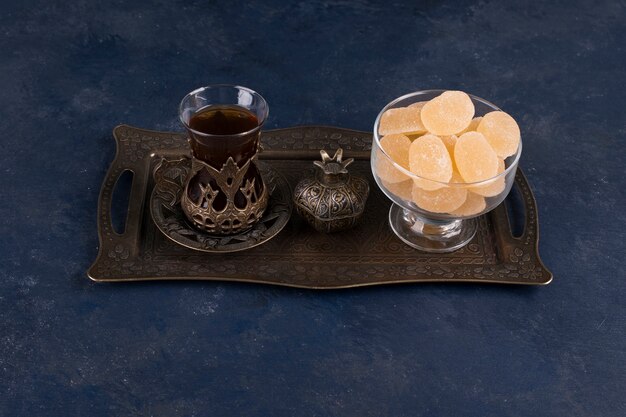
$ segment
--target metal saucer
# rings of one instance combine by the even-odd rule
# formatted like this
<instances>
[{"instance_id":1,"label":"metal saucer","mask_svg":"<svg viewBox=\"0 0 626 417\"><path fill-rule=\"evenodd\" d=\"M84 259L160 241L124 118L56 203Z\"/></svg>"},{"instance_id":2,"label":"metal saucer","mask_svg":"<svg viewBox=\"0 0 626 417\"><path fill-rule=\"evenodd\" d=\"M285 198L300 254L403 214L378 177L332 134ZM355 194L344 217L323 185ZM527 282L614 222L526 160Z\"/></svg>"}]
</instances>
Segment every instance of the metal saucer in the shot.
<instances>
[{"instance_id":1,"label":"metal saucer","mask_svg":"<svg viewBox=\"0 0 626 417\"><path fill-rule=\"evenodd\" d=\"M186 157L175 159L169 159L165 158L158 164L153 173L155 184L150 200L150 209L153 221L159 230L170 239L178 244L195 250L212 253L225 253L241 251L263 244L278 234L288 222L292 211L292 201L290 188L286 179L266 164L257 162L258 167L262 174L266 185L269 189L270 195L268 206L260 221L255 224L251 229L238 234L226 236L218 236L209 234L193 227L182 211L180 199L184 190L185 180L191 168L191 159Z\"/></svg>"}]
</instances>

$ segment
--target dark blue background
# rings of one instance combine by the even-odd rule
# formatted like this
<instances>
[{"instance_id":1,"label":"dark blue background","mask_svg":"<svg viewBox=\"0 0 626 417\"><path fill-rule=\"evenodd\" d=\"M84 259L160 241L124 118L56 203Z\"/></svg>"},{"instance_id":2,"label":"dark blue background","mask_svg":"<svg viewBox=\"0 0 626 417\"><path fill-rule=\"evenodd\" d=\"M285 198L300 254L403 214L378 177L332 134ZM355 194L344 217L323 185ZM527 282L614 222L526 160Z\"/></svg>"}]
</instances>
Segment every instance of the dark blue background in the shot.
<instances>
[{"instance_id":1,"label":"dark blue background","mask_svg":"<svg viewBox=\"0 0 626 417\"><path fill-rule=\"evenodd\" d=\"M2 1L0 9L0 410L2 416L410 416L470 415L510 416L622 416L626 414L625 207L626 7L624 1L364 1L289 2L283 1L40 1ZM493 101L515 117L523 129L524 153L521 163L536 193L540 212L542 258L556 277L550 286L538 288L471 285L413 285L321 292L240 284L198 283L94 284L84 274L97 253L96 206L101 181L114 154L113 127L120 122L160 130L178 130L176 104L191 88L214 83L239 83L261 92L271 104L269 128L301 124L329 124L369 131L380 108L400 94L427 88L461 89Z\"/></svg>"}]
</instances>

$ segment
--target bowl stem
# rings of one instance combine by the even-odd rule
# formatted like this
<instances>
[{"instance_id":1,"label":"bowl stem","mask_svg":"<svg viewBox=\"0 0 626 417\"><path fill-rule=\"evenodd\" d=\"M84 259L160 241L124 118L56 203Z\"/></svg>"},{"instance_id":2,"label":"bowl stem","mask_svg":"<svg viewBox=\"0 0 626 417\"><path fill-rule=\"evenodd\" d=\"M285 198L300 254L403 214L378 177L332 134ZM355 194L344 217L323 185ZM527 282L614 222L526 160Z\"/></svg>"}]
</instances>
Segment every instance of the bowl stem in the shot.
<instances>
[{"instance_id":1,"label":"bowl stem","mask_svg":"<svg viewBox=\"0 0 626 417\"><path fill-rule=\"evenodd\" d=\"M427 218L416 213L405 209L396 204L392 204L389 214L389 222L392 230L403 242L412 247L426 252L437 253L443 253L455 251L466 245L475 235L477 228L476 219L440 220Z\"/></svg>"}]
</instances>

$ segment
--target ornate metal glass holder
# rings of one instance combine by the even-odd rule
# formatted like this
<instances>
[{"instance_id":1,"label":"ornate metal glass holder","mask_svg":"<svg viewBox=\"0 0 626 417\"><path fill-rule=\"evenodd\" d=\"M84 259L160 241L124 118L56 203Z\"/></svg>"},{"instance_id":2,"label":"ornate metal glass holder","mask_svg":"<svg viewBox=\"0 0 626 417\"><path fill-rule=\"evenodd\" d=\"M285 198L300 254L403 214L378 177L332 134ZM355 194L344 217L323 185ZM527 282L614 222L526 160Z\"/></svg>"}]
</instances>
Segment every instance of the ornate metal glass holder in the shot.
<instances>
[{"instance_id":1,"label":"ornate metal glass holder","mask_svg":"<svg viewBox=\"0 0 626 417\"><path fill-rule=\"evenodd\" d=\"M193 157L190 178L201 176L204 169L211 180L199 183L200 194L197 200L192 199L188 181L182 196L181 205L183 210L189 219L199 228L209 233L222 234L226 235L240 232L250 228L262 217L268 202L268 191L264 184L260 188L260 193L255 185L257 178L253 177L247 179L243 177L250 168L253 160L248 160L240 169L231 157L219 171L208 164ZM225 204L217 210L217 199L221 192L225 197ZM238 193L242 198L238 200Z\"/></svg>"},{"instance_id":2,"label":"ornate metal glass holder","mask_svg":"<svg viewBox=\"0 0 626 417\"><path fill-rule=\"evenodd\" d=\"M268 205L262 216L254 223L250 223L251 227L236 234L220 235L211 234L201 230L188 220L181 206L181 196L185 196L184 185L191 172L192 160L188 156L168 158L164 155L162 161L157 163L153 171L153 178L155 183L150 200L150 212L152 220L158 229L175 243L194 250L212 253L226 253L246 250L265 243L276 236L285 226L289 220L292 210L291 193L287 180L281 175L266 164L260 163L259 168L263 176L269 200ZM236 206L232 211L239 212Z\"/></svg>"}]
</instances>

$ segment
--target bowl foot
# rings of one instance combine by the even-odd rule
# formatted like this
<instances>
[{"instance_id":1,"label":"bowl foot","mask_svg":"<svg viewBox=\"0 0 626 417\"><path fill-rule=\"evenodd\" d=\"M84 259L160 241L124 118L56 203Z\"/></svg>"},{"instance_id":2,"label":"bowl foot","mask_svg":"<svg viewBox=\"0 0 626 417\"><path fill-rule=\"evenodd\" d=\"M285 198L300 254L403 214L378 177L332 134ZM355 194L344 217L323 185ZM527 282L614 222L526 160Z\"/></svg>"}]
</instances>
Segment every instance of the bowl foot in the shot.
<instances>
[{"instance_id":1,"label":"bowl foot","mask_svg":"<svg viewBox=\"0 0 626 417\"><path fill-rule=\"evenodd\" d=\"M455 251L466 245L475 235L477 228L477 224L475 219L454 220L438 220L425 218L414 212L404 209L396 204L392 204L389 214L389 223L392 230L403 242L412 247L426 252L435 253L443 253Z\"/></svg>"}]
</instances>

